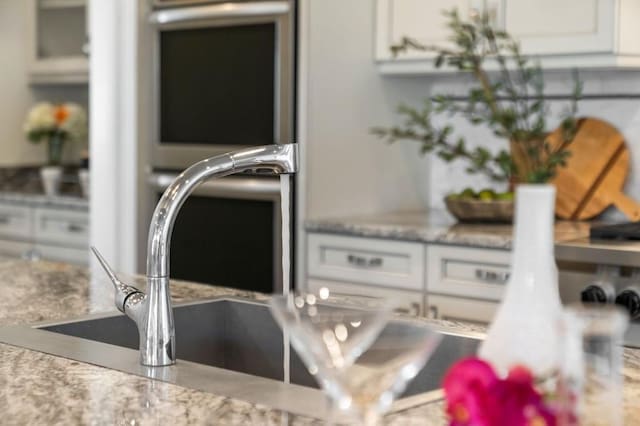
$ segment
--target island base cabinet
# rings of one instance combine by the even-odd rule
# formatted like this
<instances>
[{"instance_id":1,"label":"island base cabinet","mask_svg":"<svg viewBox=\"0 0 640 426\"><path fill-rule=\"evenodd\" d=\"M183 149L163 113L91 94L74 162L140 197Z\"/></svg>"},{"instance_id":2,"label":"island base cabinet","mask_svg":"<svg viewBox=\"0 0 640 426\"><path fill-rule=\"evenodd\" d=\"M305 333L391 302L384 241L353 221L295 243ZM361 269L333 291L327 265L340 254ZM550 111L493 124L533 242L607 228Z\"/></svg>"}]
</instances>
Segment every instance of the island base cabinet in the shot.
<instances>
[{"instance_id":1,"label":"island base cabinet","mask_svg":"<svg viewBox=\"0 0 640 426\"><path fill-rule=\"evenodd\" d=\"M389 299L394 298L397 302L397 306L395 310L397 313L415 316L424 316L424 296L422 292L418 292L370 286L361 284L315 279L309 279L307 285L308 291L317 292L324 287L330 289L330 294L344 297L355 296L364 296L385 298Z\"/></svg>"}]
</instances>

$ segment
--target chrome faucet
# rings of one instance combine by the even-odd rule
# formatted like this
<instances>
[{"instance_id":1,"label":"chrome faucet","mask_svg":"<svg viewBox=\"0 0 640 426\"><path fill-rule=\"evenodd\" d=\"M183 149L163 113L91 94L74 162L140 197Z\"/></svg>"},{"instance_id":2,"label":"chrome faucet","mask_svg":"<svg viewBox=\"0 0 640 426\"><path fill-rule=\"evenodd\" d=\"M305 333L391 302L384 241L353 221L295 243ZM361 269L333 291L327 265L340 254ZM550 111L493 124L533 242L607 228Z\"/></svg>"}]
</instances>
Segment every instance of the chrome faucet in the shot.
<instances>
[{"instance_id":1,"label":"chrome faucet","mask_svg":"<svg viewBox=\"0 0 640 426\"><path fill-rule=\"evenodd\" d=\"M117 308L136 323L139 332L141 364L148 366L162 366L175 364L175 333L169 286L169 277L170 243L173 226L178 213L185 200L198 185L209 178L217 178L244 171L265 172L271 174L291 174L297 172L297 144L282 144L251 148L206 159L191 166L178 176L166 190L157 205L153 214L148 235L147 264L147 293L121 282L98 251L92 247L94 253L115 287L115 303Z\"/></svg>"}]
</instances>

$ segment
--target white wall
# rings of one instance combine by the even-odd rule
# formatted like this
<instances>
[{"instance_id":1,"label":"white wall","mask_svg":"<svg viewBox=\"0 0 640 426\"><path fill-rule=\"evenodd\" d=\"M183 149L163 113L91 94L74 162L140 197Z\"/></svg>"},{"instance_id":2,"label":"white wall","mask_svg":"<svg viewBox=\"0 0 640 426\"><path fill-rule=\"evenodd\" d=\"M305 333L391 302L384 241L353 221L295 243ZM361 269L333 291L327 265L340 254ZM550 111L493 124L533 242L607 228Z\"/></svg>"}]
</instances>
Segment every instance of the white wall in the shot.
<instances>
[{"instance_id":1,"label":"white wall","mask_svg":"<svg viewBox=\"0 0 640 426\"><path fill-rule=\"evenodd\" d=\"M27 0L0 0L0 90L0 166L37 165L46 162L46 144L32 144L26 138L22 129L24 119L30 107L38 101L50 101L55 103L69 101L78 103L86 107L88 103L88 86L29 86L28 82L27 55L28 47L26 43L30 39L27 35ZM64 162L77 162L81 151L87 144L69 144L65 149Z\"/></svg>"},{"instance_id":2,"label":"white wall","mask_svg":"<svg viewBox=\"0 0 640 426\"><path fill-rule=\"evenodd\" d=\"M306 112L301 116L303 131L299 135L299 141L304 145L306 164L305 176L306 216L312 218L377 212L391 210L420 208L428 201L428 162L417 157L417 147L408 145L388 146L369 132L372 126L387 124L393 122L396 106L400 101L418 102L424 94L424 79L408 78L383 78L377 73L373 60L374 0L303 0L300 4L302 20L300 49L306 60L306 76L301 76L302 108Z\"/></svg>"}]
</instances>

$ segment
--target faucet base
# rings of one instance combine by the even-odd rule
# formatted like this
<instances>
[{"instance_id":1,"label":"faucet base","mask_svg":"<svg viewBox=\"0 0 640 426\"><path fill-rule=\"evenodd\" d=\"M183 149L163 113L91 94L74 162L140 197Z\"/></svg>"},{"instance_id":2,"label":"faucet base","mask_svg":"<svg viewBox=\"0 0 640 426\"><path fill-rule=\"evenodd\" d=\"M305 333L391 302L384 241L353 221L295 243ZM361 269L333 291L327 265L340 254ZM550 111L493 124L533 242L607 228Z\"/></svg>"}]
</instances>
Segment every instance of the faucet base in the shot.
<instances>
[{"instance_id":1,"label":"faucet base","mask_svg":"<svg viewBox=\"0 0 640 426\"><path fill-rule=\"evenodd\" d=\"M143 324L139 324L139 329L141 364L147 366L165 366L175 364L175 332L173 314L169 290L169 277L147 277L147 293L145 309L146 313L140 317Z\"/></svg>"}]
</instances>

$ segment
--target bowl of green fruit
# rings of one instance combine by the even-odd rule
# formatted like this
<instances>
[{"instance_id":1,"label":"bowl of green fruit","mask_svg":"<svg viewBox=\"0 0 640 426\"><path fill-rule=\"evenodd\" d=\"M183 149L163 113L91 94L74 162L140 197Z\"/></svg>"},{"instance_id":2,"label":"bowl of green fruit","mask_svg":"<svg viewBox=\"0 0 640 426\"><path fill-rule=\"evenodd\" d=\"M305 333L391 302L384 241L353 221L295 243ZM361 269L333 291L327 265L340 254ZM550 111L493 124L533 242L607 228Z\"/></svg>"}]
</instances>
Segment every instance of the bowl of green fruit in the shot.
<instances>
[{"instance_id":1,"label":"bowl of green fruit","mask_svg":"<svg viewBox=\"0 0 640 426\"><path fill-rule=\"evenodd\" d=\"M445 203L448 210L458 220L462 222L503 223L511 223L513 219L514 207L514 192L506 192L498 193L491 189L484 189L477 192L470 188L468 188L459 193L449 194L445 199Z\"/></svg>"}]
</instances>

